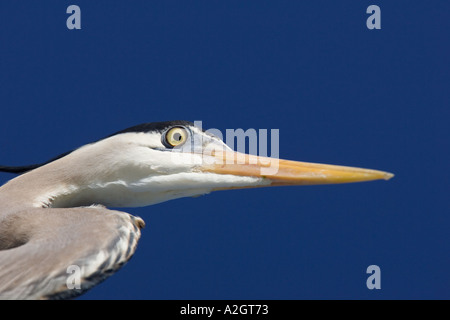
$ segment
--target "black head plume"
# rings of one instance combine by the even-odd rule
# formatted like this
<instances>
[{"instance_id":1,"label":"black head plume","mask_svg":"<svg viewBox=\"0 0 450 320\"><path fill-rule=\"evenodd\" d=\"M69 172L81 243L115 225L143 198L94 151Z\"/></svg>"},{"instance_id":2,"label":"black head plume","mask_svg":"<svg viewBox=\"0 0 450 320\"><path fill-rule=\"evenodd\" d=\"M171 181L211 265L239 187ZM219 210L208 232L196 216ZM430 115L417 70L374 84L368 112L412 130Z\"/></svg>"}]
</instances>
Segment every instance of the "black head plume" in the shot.
<instances>
[{"instance_id":1,"label":"black head plume","mask_svg":"<svg viewBox=\"0 0 450 320\"><path fill-rule=\"evenodd\" d=\"M133 126L110 135L104 138L112 137L119 134L136 132L134 133L143 132L162 132L168 128L175 126L191 126L195 125L191 122L182 120L177 120L173 121L156 122L148 123L144 123L139 125ZM17 174L23 174L27 172L35 169L59 159L71 153L73 150L60 155L50 160L43 163L23 166L0 166L0 172L5 172Z\"/></svg>"}]
</instances>

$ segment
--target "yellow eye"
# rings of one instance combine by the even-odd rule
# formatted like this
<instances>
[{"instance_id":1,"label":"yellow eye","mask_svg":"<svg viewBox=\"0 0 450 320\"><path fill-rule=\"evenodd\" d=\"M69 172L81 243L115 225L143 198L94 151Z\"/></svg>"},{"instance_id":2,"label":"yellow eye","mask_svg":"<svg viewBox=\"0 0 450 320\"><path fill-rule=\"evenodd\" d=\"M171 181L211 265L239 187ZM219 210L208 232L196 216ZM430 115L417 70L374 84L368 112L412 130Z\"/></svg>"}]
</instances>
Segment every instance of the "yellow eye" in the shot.
<instances>
[{"instance_id":1,"label":"yellow eye","mask_svg":"<svg viewBox=\"0 0 450 320\"><path fill-rule=\"evenodd\" d=\"M187 140L187 135L188 137L187 131L183 128L180 127L176 127L171 129L166 133L165 139L168 144L172 147L174 147L178 146L182 144Z\"/></svg>"}]
</instances>

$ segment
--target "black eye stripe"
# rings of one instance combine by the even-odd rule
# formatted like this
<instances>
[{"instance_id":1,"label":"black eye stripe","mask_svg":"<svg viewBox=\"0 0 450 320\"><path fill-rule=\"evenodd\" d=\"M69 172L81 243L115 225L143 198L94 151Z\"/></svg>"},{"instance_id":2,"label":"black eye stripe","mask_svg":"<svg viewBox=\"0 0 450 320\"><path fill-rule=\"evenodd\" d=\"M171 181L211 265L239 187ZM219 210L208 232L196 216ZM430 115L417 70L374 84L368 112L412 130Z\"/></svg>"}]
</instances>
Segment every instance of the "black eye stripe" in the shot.
<instances>
[{"instance_id":1,"label":"black eye stripe","mask_svg":"<svg viewBox=\"0 0 450 320\"><path fill-rule=\"evenodd\" d=\"M192 122L180 120L170 121L150 123L146 123L134 126L117 132L113 134L108 136L108 137L119 134L131 132L137 133L140 132L148 133L151 132L159 132L164 134L174 127L179 127L186 128L194 125Z\"/></svg>"}]
</instances>

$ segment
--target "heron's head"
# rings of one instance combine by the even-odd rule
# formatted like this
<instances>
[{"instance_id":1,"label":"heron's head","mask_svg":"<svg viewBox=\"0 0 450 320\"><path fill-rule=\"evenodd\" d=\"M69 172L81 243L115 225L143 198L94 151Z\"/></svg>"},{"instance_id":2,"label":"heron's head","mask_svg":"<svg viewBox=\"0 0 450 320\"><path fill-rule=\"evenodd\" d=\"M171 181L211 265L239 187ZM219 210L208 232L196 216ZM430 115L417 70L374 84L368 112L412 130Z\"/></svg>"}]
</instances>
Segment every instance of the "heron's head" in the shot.
<instances>
[{"instance_id":1,"label":"heron's head","mask_svg":"<svg viewBox=\"0 0 450 320\"><path fill-rule=\"evenodd\" d=\"M66 195L55 199L55 206L89 205L97 203L113 207L134 206L144 206L177 198L202 195L216 190L257 187L341 183L364 181L380 179L388 179L393 176L386 172L356 168L282 160L238 153L230 149L221 139L196 127L193 123L185 121L171 121L145 124L126 129L97 142L84 146L61 158L43 167L54 170L59 170L66 178ZM73 194L70 190L77 190Z\"/></svg>"}]
</instances>

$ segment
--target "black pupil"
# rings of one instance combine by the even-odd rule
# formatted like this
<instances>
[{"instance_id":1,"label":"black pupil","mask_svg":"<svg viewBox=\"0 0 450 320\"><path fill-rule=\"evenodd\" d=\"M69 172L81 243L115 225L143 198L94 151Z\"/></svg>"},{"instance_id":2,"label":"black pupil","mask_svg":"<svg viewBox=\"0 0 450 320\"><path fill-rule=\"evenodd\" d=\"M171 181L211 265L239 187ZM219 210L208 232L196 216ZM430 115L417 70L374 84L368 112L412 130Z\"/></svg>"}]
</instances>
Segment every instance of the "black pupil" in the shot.
<instances>
[{"instance_id":1,"label":"black pupil","mask_svg":"<svg viewBox=\"0 0 450 320\"><path fill-rule=\"evenodd\" d=\"M173 137L173 139L177 141L181 141L182 137L180 133L175 133Z\"/></svg>"}]
</instances>

